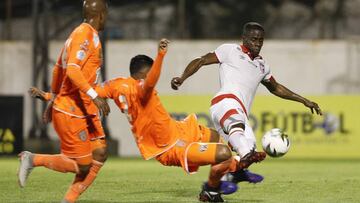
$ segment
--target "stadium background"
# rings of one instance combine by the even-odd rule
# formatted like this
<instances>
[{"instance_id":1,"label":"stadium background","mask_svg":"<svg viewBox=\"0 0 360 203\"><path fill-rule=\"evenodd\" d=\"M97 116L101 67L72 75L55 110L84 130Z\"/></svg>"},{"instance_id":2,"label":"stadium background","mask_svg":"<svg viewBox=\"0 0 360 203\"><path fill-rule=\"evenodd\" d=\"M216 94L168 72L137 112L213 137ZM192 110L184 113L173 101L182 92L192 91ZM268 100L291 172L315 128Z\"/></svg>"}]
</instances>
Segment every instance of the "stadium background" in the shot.
<instances>
[{"instance_id":1,"label":"stadium background","mask_svg":"<svg viewBox=\"0 0 360 203\"><path fill-rule=\"evenodd\" d=\"M354 5L360 5L360 1L269 1L255 6L255 2L239 2L227 0L222 3L215 1L180 1L109 1L109 19L106 32L106 79L129 75L128 70L129 60L136 54L155 55L157 38L166 37L172 40L170 51L166 58L158 89L169 111L180 119L184 114L193 112L203 116L205 124L211 125L208 111L210 98L217 90L219 84L216 66L207 67L186 82L180 91L173 91L169 84L171 78L180 74L191 59L213 50L222 43L231 42L239 44L242 24L249 20L256 20L264 25L267 32L262 54L271 66L275 78L296 92L306 96L313 96L325 113L324 117L312 116L302 105L284 101L273 97L261 86L253 107L252 122L259 137L265 131L274 127L286 128L294 144L288 156L344 156L359 157L360 153L357 147L360 143L358 120L360 96L360 42L356 36L360 33L360 29L356 24L360 18ZM1 4L2 14L0 24L1 32L0 53L0 95L5 96L20 96L24 99L23 126L24 147L37 150L39 142L51 143L49 148L39 150L50 150L58 144L46 140L58 140L51 126L47 132L41 131L42 125L35 125L40 130L34 130L34 121L41 113L40 102L37 102L37 117L33 116L33 101L25 91L34 84L33 75L51 74L51 68L68 33L79 23L81 18L79 10L82 1L53 1L47 5L40 1L6 1ZM139 156L138 152L126 120L111 100L112 113L108 118L108 128L112 138L118 140L114 153L123 156ZM48 32L54 34L48 45L48 63L44 72L34 72L34 47L45 46L40 43L34 45L34 16L39 18L39 32L47 27ZM8 131L3 127L2 132L3 143L11 141ZM2 152L12 151L9 144L2 144ZM31 12L36 2L38 6L38 16ZM44 9L48 5L51 12L46 14ZM34 83L43 88L44 81ZM47 23L43 18L47 14ZM62 25L68 20L67 26Z\"/></svg>"},{"instance_id":2,"label":"stadium background","mask_svg":"<svg viewBox=\"0 0 360 203\"><path fill-rule=\"evenodd\" d=\"M182 118L188 113L195 112L203 123L211 126L208 110L211 97L219 87L217 66L210 66L202 69L197 74L186 81L179 91L173 91L170 87L171 78L181 74L188 62L194 58L213 50L222 43L231 42L239 43L242 25L248 21L258 21L264 25L266 32L266 38L261 54L270 65L277 80L296 92L315 100L325 113L323 117L311 116L309 110L300 104L283 100L270 95L263 87L259 88L252 110L251 121L258 137L271 128L276 127L286 129L292 141L292 146L285 158L340 159L353 159L358 161L360 157L360 106L360 26L360 0L336 0L332 1L320 0L272 0L268 1L204 0L193 1L187 0L116 1L109 2L109 18L103 38L106 42L106 71L103 76L108 79L121 76L128 76L129 59L137 54L145 54L155 56L157 40L165 36L172 41L157 88L168 111L176 118ZM43 126L40 121L43 106L39 100L35 102L28 96L27 89L35 84L41 88L48 87L52 67L64 41L73 28L81 22L81 0L64 0L2 0L0 4L0 102L1 106L0 133L0 155L14 154L23 149L31 150L35 152L58 152L57 137L51 125ZM113 154L123 157L137 157L139 154L125 118L117 109L113 102L109 101L112 111L106 122L112 139L111 149ZM38 27L34 25L39 18ZM41 68L35 71L35 65ZM39 6L34 12L35 4Z\"/></svg>"}]
</instances>

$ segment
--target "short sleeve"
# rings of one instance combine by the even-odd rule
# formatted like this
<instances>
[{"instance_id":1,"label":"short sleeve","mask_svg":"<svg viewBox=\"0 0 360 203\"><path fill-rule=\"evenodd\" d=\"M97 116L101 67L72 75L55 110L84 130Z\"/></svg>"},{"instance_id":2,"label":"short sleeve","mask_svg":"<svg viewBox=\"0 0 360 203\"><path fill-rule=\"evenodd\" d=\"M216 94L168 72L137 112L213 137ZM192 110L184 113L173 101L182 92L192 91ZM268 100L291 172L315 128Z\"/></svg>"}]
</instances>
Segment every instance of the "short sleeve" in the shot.
<instances>
[{"instance_id":1,"label":"short sleeve","mask_svg":"<svg viewBox=\"0 0 360 203\"><path fill-rule=\"evenodd\" d=\"M72 65L80 67L82 67L82 66L90 55L92 51L93 47L91 43L92 43L92 39L94 34L92 30L91 29L86 27L82 27L73 34L68 40L65 45L66 47L68 59L66 64L67 66Z\"/></svg>"},{"instance_id":2,"label":"short sleeve","mask_svg":"<svg viewBox=\"0 0 360 203\"><path fill-rule=\"evenodd\" d=\"M265 82L270 80L271 77L273 77L270 69L269 65L265 63L264 65L265 69L265 74L263 78L263 82L264 80Z\"/></svg>"},{"instance_id":3,"label":"short sleeve","mask_svg":"<svg viewBox=\"0 0 360 203\"><path fill-rule=\"evenodd\" d=\"M218 59L220 63L222 63L226 61L234 45L232 44L222 44L224 45L220 45L214 52Z\"/></svg>"}]
</instances>

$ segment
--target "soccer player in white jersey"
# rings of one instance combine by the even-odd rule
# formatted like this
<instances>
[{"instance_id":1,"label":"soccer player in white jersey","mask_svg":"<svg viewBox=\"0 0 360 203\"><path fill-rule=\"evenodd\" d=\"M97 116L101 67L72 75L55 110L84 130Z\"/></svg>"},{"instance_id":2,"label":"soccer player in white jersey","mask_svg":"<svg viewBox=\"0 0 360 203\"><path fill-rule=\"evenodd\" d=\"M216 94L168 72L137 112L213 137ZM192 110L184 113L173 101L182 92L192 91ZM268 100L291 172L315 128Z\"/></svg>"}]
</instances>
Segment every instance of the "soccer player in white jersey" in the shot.
<instances>
[{"instance_id":1,"label":"soccer player in white jersey","mask_svg":"<svg viewBox=\"0 0 360 203\"><path fill-rule=\"evenodd\" d=\"M220 82L220 89L211 102L210 113L216 129L223 137L240 157L240 168L247 169L252 163L262 161L267 155L263 152L256 152L256 140L253 131L249 124L248 119L252 102L259 84L263 84L271 93L281 98L300 102L310 109L320 115L322 114L318 104L307 99L291 91L287 88L276 81L272 75L269 66L259 54L263 44L264 38L264 29L260 24L253 22L249 22L244 25L243 30L243 40L242 45L238 44L224 44L220 46L214 51L193 60L188 64L181 77L172 78L171 85L176 91L188 77L192 75L205 65L215 64L219 64ZM239 175L246 175L247 170L243 170Z\"/></svg>"}]
</instances>

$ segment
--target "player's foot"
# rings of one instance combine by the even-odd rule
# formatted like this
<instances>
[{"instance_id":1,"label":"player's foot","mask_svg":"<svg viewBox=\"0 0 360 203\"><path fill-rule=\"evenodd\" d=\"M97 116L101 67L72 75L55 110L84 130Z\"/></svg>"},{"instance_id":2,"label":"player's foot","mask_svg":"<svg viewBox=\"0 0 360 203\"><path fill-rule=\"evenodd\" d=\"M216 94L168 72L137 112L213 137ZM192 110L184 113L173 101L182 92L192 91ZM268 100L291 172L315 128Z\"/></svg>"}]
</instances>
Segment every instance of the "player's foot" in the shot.
<instances>
[{"instance_id":1,"label":"player's foot","mask_svg":"<svg viewBox=\"0 0 360 203\"><path fill-rule=\"evenodd\" d=\"M221 181L220 186L219 192L222 194L227 195L234 193L238 190L238 187L236 183L229 181Z\"/></svg>"},{"instance_id":2,"label":"player's foot","mask_svg":"<svg viewBox=\"0 0 360 203\"><path fill-rule=\"evenodd\" d=\"M224 202L223 197L222 199L221 194L219 190L220 189L213 188L209 186L208 186L207 182L203 184L202 189L202 190L199 195L199 201L204 202Z\"/></svg>"},{"instance_id":3,"label":"player's foot","mask_svg":"<svg viewBox=\"0 0 360 203\"><path fill-rule=\"evenodd\" d=\"M69 201L65 199L64 199L60 202L63 203L73 203Z\"/></svg>"},{"instance_id":4,"label":"player's foot","mask_svg":"<svg viewBox=\"0 0 360 203\"><path fill-rule=\"evenodd\" d=\"M242 169L235 172L226 173L222 179L222 180L226 181L230 181L234 183L244 182L255 183L255 184L260 182L264 180L263 176L262 176L258 174L252 173L248 170L246 169Z\"/></svg>"},{"instance_id":5,"label":"player's foot","mask_svg":"<svg viewBox=\"0 0 360 203\"><path fill-rule=\"evenodd\" d=\"M27 179L33 168L33 156L34 156L31 152L25 151L23 151L18 155L20 159L20 165L18 171L18 182L20 186L20 187L24 187Z\"/></svg>"},{"instance_id":6,"label":"player's foot","mask_svg":"<svg viewBox=\"0 0 360 203\"><path fill-rule=\"evenodd\" d=\"M252 163L255 163L260 162L266 158L266 153L264 152L257 152L254 150L253 150L247 154L242 158L240 160L239 165L240 169L244 169L249 167Z\"/></svg>"}]
</instances>

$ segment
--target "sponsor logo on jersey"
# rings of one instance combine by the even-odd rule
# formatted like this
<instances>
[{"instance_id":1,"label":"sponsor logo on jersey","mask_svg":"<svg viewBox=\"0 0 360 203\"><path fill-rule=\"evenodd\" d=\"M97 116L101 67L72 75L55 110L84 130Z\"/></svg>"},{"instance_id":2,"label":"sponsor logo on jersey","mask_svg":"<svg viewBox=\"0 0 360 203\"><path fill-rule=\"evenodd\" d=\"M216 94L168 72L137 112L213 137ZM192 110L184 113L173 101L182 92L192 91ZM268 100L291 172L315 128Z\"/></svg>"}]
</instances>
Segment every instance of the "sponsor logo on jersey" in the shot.
<instances>
[{"instance_id":1,"label":"sponsor logo on jersey","mask_svg":"<svg viewBox=\"0 0 360 203\"><path fill-rule=\"evenodd\" d=\"M86 55L85 51L83 50L79 50L76 55L76 58L80 60L84 60L84 59Z\"/></svg>"},{"instance_id":2,"label":"sponsor logo on jersey","mask_svg":"<svg viewBox=\"0 0 360 203\"><path fill-rule=\"evenodd\" d=\"M88 42L90 41L86 40L81 44L80 45L80 49L86 51L88 51L88 47L90 43Z\"/></svg>"},{"instance_id":3,"label":"sponsor logo on jersey","mask_svg":"<svg viewBox=\"0 0 360 203\"><path fill-rule=\"evenodd\" d=\"M202 152L207 151L208 147L208 144L205 144L201 143L199 147L199 151Z\"/></svg>"},{"instance_id":4,"label":"sponsor logo on jersey","mask_svg":"<svg viewBox=\"0 0 360 203\"><path fill-rule=\"evenodd\" d=\"M85 130L81 131L78 135L81 141L85 142L87 139L87 134Z\"/></svg>"}]
</instances>

